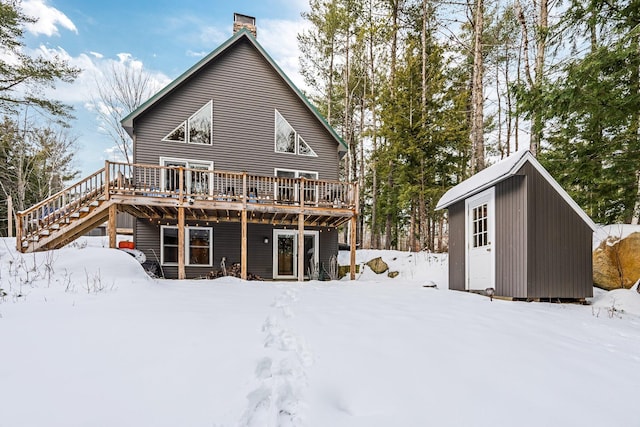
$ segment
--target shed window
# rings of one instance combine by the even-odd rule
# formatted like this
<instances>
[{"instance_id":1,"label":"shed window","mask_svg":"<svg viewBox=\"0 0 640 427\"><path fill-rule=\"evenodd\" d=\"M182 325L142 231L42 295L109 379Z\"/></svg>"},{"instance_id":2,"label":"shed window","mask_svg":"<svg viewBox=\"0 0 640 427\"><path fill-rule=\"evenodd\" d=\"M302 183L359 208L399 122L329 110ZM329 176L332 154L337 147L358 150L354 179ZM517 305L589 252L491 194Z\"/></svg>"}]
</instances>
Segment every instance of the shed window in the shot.
<instances>
[{"instance_id":1,"label":"shed window","mask_svg":"<svg viewBox=\"0 0 640 427\"><path fill-rule=\"evenodd\" d=\"M473 229L472 240L474 248L488 245L488 214L487 203L474 207L472 212L473 218L472 222Z\"/></svg>"},{"instance_id":2,"label":"shed window","mask_svg":"<svg viewBox=\"0 0 640 427\"><path fill-rule=\"evenodd\" d=\"M200 227L185 227L185 265L190 266L211 266L213 257L213 249L212 228ZM161 226L161 261L162 265L178 265L178 228L175 226Z\"/></svg>"}]
</instances>

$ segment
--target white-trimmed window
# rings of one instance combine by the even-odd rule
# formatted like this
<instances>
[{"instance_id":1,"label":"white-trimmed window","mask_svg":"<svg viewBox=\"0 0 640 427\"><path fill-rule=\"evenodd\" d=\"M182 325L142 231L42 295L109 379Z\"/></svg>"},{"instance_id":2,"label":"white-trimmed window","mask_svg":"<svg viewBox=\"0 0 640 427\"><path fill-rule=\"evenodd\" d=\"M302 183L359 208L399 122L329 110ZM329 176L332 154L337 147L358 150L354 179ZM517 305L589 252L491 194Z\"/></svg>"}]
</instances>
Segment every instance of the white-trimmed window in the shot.
<instances>
[{"instance_id":1,"label":"white-trimmed window","mask_svg":"<svg viewBox=\"0 0 640 427\"><path fill-rule=\"evenodd\" d=\"M211 100L196 112L170 132L161 140L172 142L183 142L195 144L212 144L213 115L213 102Z\"/></svg>"},{"instance_id":2,"label":"white-trimmed window","mask_svg":"<svg viewBox=\"0 0 640 427\"><path fill-rule=\"evenodd\" d=\"M472 238L473 246L474 248L486 246L489 244L488 233L488 215L487 202L481 205L473 208L472 215L472 225L473 229Z\"/></svg>"},{"instance_id":3,"label":"white-trimmed window","mask_svg":"<svg viewBox=\"0 0 640 427\"><path fill-rule=\"evenodd\" d=\"M298 186L291 181L283 180L278 183L275 196L277 200L284 201L298 201L299 191ZM281 178L289 178L294 179L299 178L303 178L311 180L318 180L318 172L283 169L275 169L274 171L274 176ZM304 201L315 201L316 197L316 185L312 183L305 183L304 194Z\"/></svg>"},{"instance_id":4,"label":"white-trimmed window","mask_svg":"<svg viewBox=\"0 0 640 427\"><path fill-rule=\"evenodd\" d=\"M212 266L213 262L213 229L209 227L185 227L185 266ZM161 251L161 265L178 265L178 226L162 226L160 231Z\"/></svg>"},{"instance_id":5,"label":"white-trimmed window","mask_svg":"<svg viewBox=\"0 0 640 427\"><path fill-rule=\"evenodd\" d=\"M212 195L212 189L210 184L211 178L211 172L213 169L213 162L174 158L160 157L160 166L180 168L181 167L188 169L184 174L184 190L186 194L205 195ZM163 169L161 190L169 192L179 190L179 173L178 169Z\"/></svg>"},{"instance_id":6,"label":"white-trimmed window","mask_svg":"<svg viewBox=\"0 0 640 427\"><path fill-rule=\"evenodd\" d=\"M287 153L313 157L317 157L316 153L313 150L280 113L275 109L275 151L281 153Z\"/></svg>"}]
</instances>

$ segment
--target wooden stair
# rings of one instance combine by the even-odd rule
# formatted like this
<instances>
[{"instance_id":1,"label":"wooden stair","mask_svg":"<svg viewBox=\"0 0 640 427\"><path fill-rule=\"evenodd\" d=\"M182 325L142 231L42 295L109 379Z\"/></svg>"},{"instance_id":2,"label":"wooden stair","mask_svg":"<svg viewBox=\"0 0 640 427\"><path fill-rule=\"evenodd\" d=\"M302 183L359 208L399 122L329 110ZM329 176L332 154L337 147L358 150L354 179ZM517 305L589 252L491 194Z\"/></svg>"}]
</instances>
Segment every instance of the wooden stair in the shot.
<instances>
[{"instance_id":1,"label":"wooden stair","mask_svg":"<svg viewBox=\"0 0 640 427\"><path fill-rule=\"evenodd\" d=\"M103 168L90 176L25 210L18 213L17 249L22 252L33 252L59 248L71 242L107 220L109 215L109 208L114 202L109 200L106 191L106 184L105 169Z\"/></svg>"}]
</instances>

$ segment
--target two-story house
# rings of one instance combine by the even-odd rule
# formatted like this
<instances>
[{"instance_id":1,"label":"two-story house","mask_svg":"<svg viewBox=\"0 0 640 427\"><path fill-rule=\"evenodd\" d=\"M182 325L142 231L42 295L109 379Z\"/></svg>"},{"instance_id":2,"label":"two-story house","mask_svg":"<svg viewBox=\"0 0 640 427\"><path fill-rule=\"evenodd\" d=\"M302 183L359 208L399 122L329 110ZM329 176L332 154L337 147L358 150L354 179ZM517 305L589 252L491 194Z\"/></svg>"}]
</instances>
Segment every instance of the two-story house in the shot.
<instances>
[{"instance_id":1,"label":"two-story house","mask_svg":"<svg viewBox=\"0 0 640 427\"><path fill-rule=\"evenodd\" d=\"M330 259L338 250L338 227L350 222L354 231L358 208L358 185L339 181L339 161L346 151L346 145L299 89L290 80L256 40L254 18L236 14L233 36L122 120L122 125L133 139L134 165L107 162L104 172L88 179L101 182L76 189L66 196L74 205L59 200L37 205L32 211L21 213L19 248L24 251L56 247L71 239L60 232L72 227L61 223L83 223L85 229L97 220L83 219L94 215L111 219L120 210L135 216L134 239L137 248L145 252L147 259L158 261L166 278L201 277L214 270L240 262L243 278L249 273L268 279L296 279L313 278L329 265ZM43 233L41 223L59 226ZM115 245L115 226L110 226L111 245ZM75 211L75 222L67 214Z\"/></svg>"}]
</instances>

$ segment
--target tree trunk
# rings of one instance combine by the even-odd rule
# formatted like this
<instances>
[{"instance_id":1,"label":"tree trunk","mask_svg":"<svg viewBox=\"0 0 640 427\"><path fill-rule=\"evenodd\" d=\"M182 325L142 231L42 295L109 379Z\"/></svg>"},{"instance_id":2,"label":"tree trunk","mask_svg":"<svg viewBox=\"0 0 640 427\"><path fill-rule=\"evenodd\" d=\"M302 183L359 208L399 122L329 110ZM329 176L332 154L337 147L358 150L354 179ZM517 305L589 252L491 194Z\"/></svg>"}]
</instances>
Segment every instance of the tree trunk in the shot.
<instances>
[{"instance_id":1,"label":"tree trunk","mask_svg":"<svg viewBox=\"0 0 640 427\"><path fill-rule=\"evenodd\" d=\"M539 0L540 9L539 10L537 33L536 59L535 66L535 78L534 89L539 96L542 86L544 71L544 64L546 53L546 46L548 27L548 0ZM543 123L541 113L541 105L534 110L532 117L532 130L530 146L530 150L533 155L537 157L542 136L543 128ZM537 99L539 104L541 99Z\"/></svg>"},{"instance_id":2,"label":"tree trunk","mask_svg":"<svg viewBox=\"0 0 640 427\"><path fill-rule=\"evenodd\" d=\"M484 153L484 113L483 76L484 72L482 39L484 22L484 0L476 0L474 15L474 29L473 63L472 84L472 127L471 131L472 155L472 174L485 168Z\"/></svg>"},{"instance_id":3,"label":"tree trunk","mask_svg":"<svg viewBox=\"0 0 640 427\"><path fill-rule=\"evenodd\" d=\"M509 78L509 55L507 51L505 55L506 60L504 70L504 74L506 85L506 92L505 92L507 112L506 117L506 156L508 157L511 153L511 137L513 130L513 105L510 84L508 84ZM508 50L508 46L506 49Z\"/></svg>"},{"instance_id":4,"label":"tree trunk","mask_svg":"<svg viewBox=\"0 0 640 427\"><path fill-rule=\"evenodd\" d=\"M391 47L390 70L390 76L391 96L394 101L396 88L395 83L397 47L399 27L398 22L400 3L403 0L392 0L392 10L393 30ZM394 179L393 181L394 165L393 158L389 158L389 174L387 180L388 189L387 212L385 224L385 249L391 249L392 234L394 219L394 214L395 210L393 193ZM395 141L388 141L389 145L396 143Z\"/></svg>"},{"instance_id":5,"label":"tree trunk","mask_svg":"<svg viewBox=\"0 0 640 427\"><path fill-rule=\"evenodd\" d=\"M370 70L370 103L371 101L370 111L372 118L372 152L376 154L378 149L377 142L377 128L376 117L375 94L375 76L374 45L373 32L370 36L369 50ZM374 159L371 165L372 173L372 203L371 222L370 226L371 230L371 247L377 250L380 246L380 234L378 228L378 221L377 216L378 208L377 204L378 198L377 165L377 161ZM370 22L372 19L372 4L369 2L370 10L369 8Z\"/></svg>"},{"instance_id":6,"label":"tree trunk","mask_svg":"<svg viewBox=\"0 0 640 427\"><path fill-rule=\"evenodd\" d=\"M332 108L333 88L333 84L334 62L335 58L334 53L334 43L332 39L330 53L329 76L328 86L327 103L327 122L332 126Z\"/></svg>"},{"instance_id":7,"label":"tree trunk","mask_svg":"<svg viewBox=\"0 0 640 427\"><path fill-rule=\"evenodd\" d=\"M496 79L496 96L497 98L498 132L497 143L499 152L500 150L501 159L505 159L505 147L503 146L502 137L503 124L502 121L502 102L500 90L500 82L499 61L496 61L495 67Z\"/></svg>"},{"instance_id":8,"label":"tree trunk","mask_svg":"<svg viewBox=\"0 0 640 427\"><path fill-rule=\"evenodd\" d=\"M394 165L393 160L389 160L389 172L387 180L387 184L389 193L388 197L389 203L387 207L387 213L385 223L385 249L387 250L391 249L392 231L393 218L392 207L395 212L395 206L393 206L393 197L391 193L393 189L393 185L394 183L393 179Z\"/></svg>"}]
</instances>

